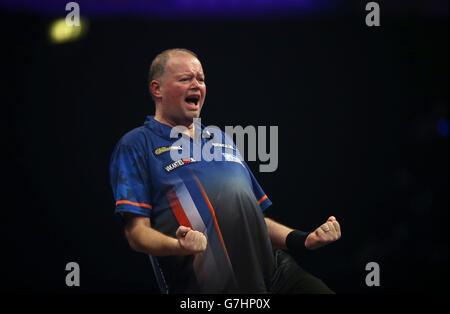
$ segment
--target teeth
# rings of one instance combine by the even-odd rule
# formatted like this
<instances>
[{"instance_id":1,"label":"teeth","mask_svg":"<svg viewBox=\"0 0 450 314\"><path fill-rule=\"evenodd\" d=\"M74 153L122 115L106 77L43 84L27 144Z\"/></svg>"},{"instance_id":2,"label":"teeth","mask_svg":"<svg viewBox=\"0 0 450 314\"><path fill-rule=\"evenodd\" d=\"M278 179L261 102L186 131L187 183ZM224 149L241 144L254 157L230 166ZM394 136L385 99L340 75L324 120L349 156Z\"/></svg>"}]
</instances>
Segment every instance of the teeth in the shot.
<instances>
[{"instance_id":1,"label":"teeth","mask_svg":"<svg viewBox=\"0 0 450 314\"><path fill-rule=\"evenodd\" d=\"M192 97L187 97L186 100L188 102L197 103L199 99L199 98L194 96Z\"/></svg>"}]
</instances>

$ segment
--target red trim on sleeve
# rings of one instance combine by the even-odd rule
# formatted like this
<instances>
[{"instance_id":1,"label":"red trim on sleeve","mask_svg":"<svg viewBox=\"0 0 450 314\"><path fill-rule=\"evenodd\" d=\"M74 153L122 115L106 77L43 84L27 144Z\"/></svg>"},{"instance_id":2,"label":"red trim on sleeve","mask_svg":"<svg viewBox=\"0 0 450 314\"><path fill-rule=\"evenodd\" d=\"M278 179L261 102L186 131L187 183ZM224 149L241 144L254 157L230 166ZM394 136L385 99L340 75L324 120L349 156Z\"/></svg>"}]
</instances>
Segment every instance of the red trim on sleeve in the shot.
<instances>
[{"instance_id":1,"label":"red trim on sleeve","mask_svg":"<svg viewBox=\"0 0 450 314\"><path fill-rule=\"evenodd\" d=\"M152 209L152 206L148 204L142 203L137 203L126 200L121 200L116 202L116 205L121 204L128 204L136 206L144 207L147 208Z\"/></svg>"},{"instance_id":2,"label":"red trim on sleeve","mask_svg":"<svg viewBox=\"0 0 450 314\"><path fill-rule=\"evenodd\" d=\"M267 195L264 195L258 202L258 204L261 204L264 200L268 198Z\"/></svg>"}]
</instances>

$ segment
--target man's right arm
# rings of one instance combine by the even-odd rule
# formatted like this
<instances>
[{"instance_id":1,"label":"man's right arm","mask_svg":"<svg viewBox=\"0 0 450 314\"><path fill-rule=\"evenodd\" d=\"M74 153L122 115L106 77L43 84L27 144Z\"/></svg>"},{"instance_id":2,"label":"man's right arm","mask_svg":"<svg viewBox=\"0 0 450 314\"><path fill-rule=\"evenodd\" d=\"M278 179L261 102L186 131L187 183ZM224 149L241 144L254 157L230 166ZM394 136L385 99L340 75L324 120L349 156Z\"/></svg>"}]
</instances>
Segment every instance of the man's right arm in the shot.
<instances>
[{"instance_id":1,"label":"man's right arm","mask_svg":"<svg viewBox=\"0 0 450 314\"><path fill-rule=\"evenodd\" d=\"M144 216L130 213L124 213L124 217L126 222L125 229L125 235L131 248L136 251L156 256L185 255L200 253L206 249L206 237L200 232L192 230L189 228L184 226L180 226L176 233L177 238L173 238L162 233L152 228L149 218Z\"/></svg>"}]
</instances>

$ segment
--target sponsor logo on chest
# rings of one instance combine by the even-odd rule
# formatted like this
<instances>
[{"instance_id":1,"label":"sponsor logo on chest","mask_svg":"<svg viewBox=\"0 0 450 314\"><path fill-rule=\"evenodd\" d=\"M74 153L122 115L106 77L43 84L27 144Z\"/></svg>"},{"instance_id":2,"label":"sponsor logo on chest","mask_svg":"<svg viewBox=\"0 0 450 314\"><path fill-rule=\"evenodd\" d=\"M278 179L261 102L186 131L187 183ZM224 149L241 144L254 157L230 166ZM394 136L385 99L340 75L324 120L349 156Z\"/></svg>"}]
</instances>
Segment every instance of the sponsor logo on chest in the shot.
<instances>
[{"instance_id":1,"label":"sponsor logo on chest","mask_svg":"<svg viewBox=\"0 0 450 314\"><path fill-rule=\"evenodd\" d=\"M232 146L228 144L216 143L212 143L212 146L217 147L221 147L230 149L234 150L236 149Z\"/></svg>"},{"instance_id":2,"label":"sponsor logo on chest","mask_svg":"<svg viewBox=\"0 0 450 314\"><path fill-rule=\"evenodd\" d=\"M195 159L191 157L192 158L187 158L178 160L164 167L164 168L166 172L170 172L184 165L189 164L196 161Z\"/></svg>"},{"instance_id":3,"label":"sponsor logo on chest","mask_svg":"<svg viewBox=\"0 0 450 314\"><path fill-rule=\"evenodd\" d=\"M155 149L154 153L156 154L154 155L159 155L165 152L172 150L180 150L183 148L180 146L169 146L167 147L160 147L156 149Z\"/></svg>"}]
</instances>

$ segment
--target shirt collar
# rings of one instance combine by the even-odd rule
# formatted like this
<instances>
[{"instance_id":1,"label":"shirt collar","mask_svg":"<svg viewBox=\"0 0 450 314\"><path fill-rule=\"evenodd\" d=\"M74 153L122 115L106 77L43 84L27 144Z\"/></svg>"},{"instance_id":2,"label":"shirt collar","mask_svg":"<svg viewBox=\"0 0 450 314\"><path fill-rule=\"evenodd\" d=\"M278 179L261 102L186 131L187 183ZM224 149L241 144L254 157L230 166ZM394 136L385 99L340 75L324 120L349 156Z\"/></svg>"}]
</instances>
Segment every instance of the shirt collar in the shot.
<instances>
[{"instance_id":1,"label":"shirt collar","mask_svg":"<svg viewBox=\"0 0 450 314\"><path fill-rule=\"evenodd\" d=\"M171 138L170 135L172 129L173 128L169 126L158 121L154 119L154 115L150 115L146 117L144 124L144 125L158 135L168 140L174 140L174 138ZM211 133L207 130L206 131L206 138L212 138L212 137ZM201 127L202 133L205 128L206 127L202 124L201 123Z\"/></svg>"}]
</instances>

